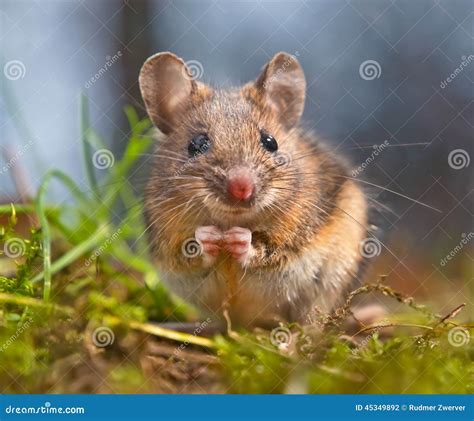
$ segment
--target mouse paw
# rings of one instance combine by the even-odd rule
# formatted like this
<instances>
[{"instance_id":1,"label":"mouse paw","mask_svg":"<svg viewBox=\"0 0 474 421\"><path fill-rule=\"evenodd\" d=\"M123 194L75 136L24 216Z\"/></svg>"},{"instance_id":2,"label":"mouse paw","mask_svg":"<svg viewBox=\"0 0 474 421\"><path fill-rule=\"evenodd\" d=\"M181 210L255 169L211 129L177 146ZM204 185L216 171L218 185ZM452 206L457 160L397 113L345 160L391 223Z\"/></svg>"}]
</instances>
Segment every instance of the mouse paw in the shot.
<instances>
[{"instance_id":1,"label":"mouse paw","mask_svg":"<svg viewBox=\"0 0 474 421\"><path fill-rule=\"evenodd\" d=\"M252 249L252 234L250 230L245 228L237 227L233 227L224 233L225 249L231 253L231 254L240 264L245 265L251 253Z\"/></svg>"},{"instance_id":2,"label":"mouse paw","mask_svg":"<svg viewBox=\"0 0 474 421\"><path fill-rule=\"evenodd\" d=\"M201 253L203 260L205 266L211 266L216 260L219 254L221 247L221 243L223 236L222 232L217 227L213 226L203 226L197 228L195 232L195 237L201 247Z\"/></svg>"}]
</instances>

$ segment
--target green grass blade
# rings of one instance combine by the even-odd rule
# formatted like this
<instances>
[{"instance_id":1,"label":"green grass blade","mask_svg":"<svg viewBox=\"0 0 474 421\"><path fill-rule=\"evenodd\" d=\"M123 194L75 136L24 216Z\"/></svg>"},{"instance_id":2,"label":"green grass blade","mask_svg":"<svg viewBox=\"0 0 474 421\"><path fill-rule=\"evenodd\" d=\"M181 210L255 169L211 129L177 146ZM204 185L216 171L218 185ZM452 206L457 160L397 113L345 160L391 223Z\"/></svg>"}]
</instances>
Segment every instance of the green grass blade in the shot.
<instances>
[{"instance_id":1,"label":"green grass blade","mask_svg":"<svg viewBox=\"0 0 474 421\"><path fill-rule=\"evenodd\" d=\"M105 225L100 227L95 233L86 240L76 246L57 260L51 265L49 266L48 273L44 270L35 276L30 282L34 283L38 282L44 278L46 284L46 276L50 276L58 272L72 263L84 254L92 249L106 240L111 230L109 226Z\"/></svg>"},{"instance_id":2,"label":"green grass blade","mask_svg":"<svg viewBox=\"0 0 474 421\"><path fill-rule=\"evenodd\" d=\"M66 186L81 203L88 205L88 200L70 177L60 171L52 170L46 174L39 188L36 200L36 212L38 216L43 236L42 242L43 252L43 270L41 279L44 278L44 286L43 293L45 301L49 301L51 290L51 279L52 275L51 268L51 243L50 228L46 213L45 195L51 181L55 178L59 180L66 185Z\"/></svg>"},{"instance_id":3,"label":"green grass blade","mask_svg":"<svg viewBox=\"0 0 474 421\"><path fill-rule=\"evenodd\" d=\"M39 188L36 203L36 211L38 216L42 231L43 266L44 278L43 297L45 301L49 301L51 289L51 247L50 228L47 220L45 206L45 195L48 185L52 178L52 173L48 177L47 175Z\"/></svg>"},{"instance_id":4,"label":"green grass blade","mask_svg":"<svg viewBox=\"0 0 474 421\"><path fill-rule=\"evenodd\" d=\"M14 205L16 213L31 213L36 211L36 208L34 204L19 204L15 203ZM11 204L7 204L9 205L0 205L0 214L6 214L11 213ZM50 205L49 206L45 206L45 210L48 212L58 212L61 210L61 206Z\"/></svg>"},{"instance_id":5,"label":"green grass blade","mask_svg":"<svg viewBox=\"0 0 474 421\"><path fill-rule=\"evenodd\" d=\"M88 181L91 188L96 198L98 194L97 189L97 180L96 178L92 160L93 152L91 145L88 140L90 128L89 109L88 104L88 100L85 94L83 92L81 95L80 108L80 119L81 135L81 139L83 150L85 168Z\"/></svg>"},{"instance_id":6,"label":"green grass blade","mask_svg":"<svg viewBox=\"0 0 474 421\"><path fill-rule=\"evenodd\" d=\"M128 122L133 133L135 133L135 131L139 123L139 119L138 115L136 111L133 106L127 105L124 107L124 111L126 115Z\"/></svg>"}]
</instances>

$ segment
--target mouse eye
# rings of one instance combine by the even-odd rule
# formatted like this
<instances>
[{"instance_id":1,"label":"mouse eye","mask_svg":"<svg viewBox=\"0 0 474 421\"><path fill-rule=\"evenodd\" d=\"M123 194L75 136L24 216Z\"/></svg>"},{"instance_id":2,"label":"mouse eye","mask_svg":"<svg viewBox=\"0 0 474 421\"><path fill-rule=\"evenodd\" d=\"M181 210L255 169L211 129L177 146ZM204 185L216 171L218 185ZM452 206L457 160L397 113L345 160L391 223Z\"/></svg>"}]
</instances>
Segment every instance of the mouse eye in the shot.
<instances>
[{"instance_id":1,"label":"mouse eye","mask_svg":"<svg viewBox=\"0 0 474 421\"><path fill-rule=\"evenodd\" d=\"M262 145L266 150L270 152L274 152L278 150L278 146L277 142L274 137L265 132L261 131L261 136L260 141Z\"/></svg>"},{"instance_id":2,"label":"mouse eye","mask_svg":"<svg viewBox=\"0 0 474 421\"><path fill-rule=\"evenodd\" d=\"M203 154L207 152L210 146L210 141L209 137L205 134L200 134L197 136L189 143L188 148L188 152L190 157L194 157L200 154Z\"/></svg>"}]
</instances>

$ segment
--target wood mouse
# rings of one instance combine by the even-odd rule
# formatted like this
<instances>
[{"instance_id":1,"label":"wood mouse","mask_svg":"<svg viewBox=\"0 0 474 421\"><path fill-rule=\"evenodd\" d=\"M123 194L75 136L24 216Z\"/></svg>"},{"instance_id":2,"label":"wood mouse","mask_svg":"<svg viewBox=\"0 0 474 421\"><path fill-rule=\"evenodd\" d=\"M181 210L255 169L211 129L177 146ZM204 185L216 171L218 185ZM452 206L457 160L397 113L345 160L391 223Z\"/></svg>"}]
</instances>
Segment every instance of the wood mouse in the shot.
<instances>
[{"instance_id":1,"label":"wood mouse","mask_svg":"<svg viewBox=\"0 0 474 421\"><path fill-rule=\"evenodd\" d=\"M214 321L226 312L232 322L244 326L264 325L281 321L308 324L314 312L329 312L344 299L344 294L359 281L366 260L360 246L370 235L368 200L363 190L350 175L350 166L311 132L303 129L299 123L304 108L306 84L303 71L296 57L280 51L269 61L257 79L238 88L219 90L195 80L185 62L172 53L164 52L152 56L144 63L139 76L140 89L150 118L162 133L157 144L152 168L145 191L145 207L154 259L163 282L180 297L196 306Z\"/></svg>"}]
</instances>

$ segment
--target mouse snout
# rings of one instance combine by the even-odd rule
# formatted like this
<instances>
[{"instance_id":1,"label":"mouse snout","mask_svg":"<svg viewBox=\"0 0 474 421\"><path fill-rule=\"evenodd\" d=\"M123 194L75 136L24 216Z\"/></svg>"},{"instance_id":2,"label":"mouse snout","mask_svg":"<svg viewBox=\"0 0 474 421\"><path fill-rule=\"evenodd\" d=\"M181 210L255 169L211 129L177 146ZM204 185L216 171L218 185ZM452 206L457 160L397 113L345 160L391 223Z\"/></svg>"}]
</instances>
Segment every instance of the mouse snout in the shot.
<instances>
[{"instance_id":1,"label":"mouse snout","mask_svg":"<svg viewBox=\"0 0 474 421\"><path fill-rule=\"evenodd\" d=\"M245 167L234 167L228 172L227 181L227 191L230 198L234 200L243 201L249 201L253 197L255 190L255 184L254 177L250 169Z\"/></svg>"}]
</instances>

